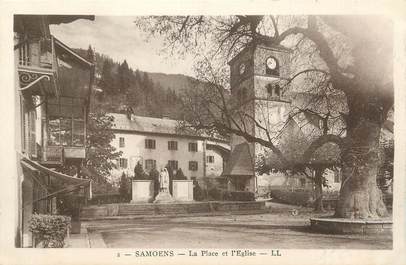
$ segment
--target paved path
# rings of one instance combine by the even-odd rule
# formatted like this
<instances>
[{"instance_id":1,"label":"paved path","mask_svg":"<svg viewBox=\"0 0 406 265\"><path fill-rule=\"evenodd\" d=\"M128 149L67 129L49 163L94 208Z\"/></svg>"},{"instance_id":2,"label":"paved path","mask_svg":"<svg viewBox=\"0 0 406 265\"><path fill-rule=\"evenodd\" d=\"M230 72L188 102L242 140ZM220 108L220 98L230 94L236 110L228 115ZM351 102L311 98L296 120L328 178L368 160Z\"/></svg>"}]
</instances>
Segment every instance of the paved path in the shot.
<instances>
[{"instance_id":1,"label":"paved path","mask_svg":"<svg viewBox=\"0 0 406 265\"><path fill-rule=\"evenodd\" d=\"M90 238L95 236L103 240L106 246L112 248L238 248L265 249L276 248L287 249L291 248L308 249L320 248L333 249L337 248L360 249L392 249L392 237L388 235L365 236L357 235L330 235L311 232L308 228L310 215L304 214L297 216L282 213L280 214L240 215L197 217L162 218L130 220L98 221L87 223L91 234Z\"/></svg>"},{"instance_id":2,"label":"paved path","mask_svg":"<svg viewBox=\"0 0 406 265\"><path fill-rule=\"evenodd\" d=\"M82 233L80 234L71 234L67 240L67 247L70 248L89 248L90 246L88 237L86 233Z\"/></svg>"}]
</instances>

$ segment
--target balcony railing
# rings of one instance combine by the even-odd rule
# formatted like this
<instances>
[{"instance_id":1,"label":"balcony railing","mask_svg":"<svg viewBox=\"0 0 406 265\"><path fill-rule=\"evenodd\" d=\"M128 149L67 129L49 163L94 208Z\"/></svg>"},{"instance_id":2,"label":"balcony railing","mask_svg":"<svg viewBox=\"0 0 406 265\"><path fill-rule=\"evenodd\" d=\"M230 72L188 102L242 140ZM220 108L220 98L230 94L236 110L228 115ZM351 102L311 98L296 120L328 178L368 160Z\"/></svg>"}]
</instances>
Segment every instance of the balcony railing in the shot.
<instances>
[{"instance_id":1,"label":"balcony railing","mask_svg":"<svg viewBox=\"0 0 406 265\"><path fill-rule=\"evenodd\" d=\"M19 48L18 47L19 61L19 65L26 66L30 66L31 64L31 56L29 55L30 53L30 44L26 41L25 43L21 44Z\"/></svg>"},{"instance_id":2,"label":"balcony railing","mask_svg":"<svg viewBox=\"0 0 406 265\"><path fill-rule=\"evenodd\" d=\"M54 49L54 39L41 39L39 40L26 40L17 45L15 49L18 51L18 73L20 85L20 89L24 95L54 95L59 96L59 89L57 83L57 70L56 59ZM39 82L43 85L38 86Z\"/></svg>"},{"instance_id":3,"label":"balcony railing","mask_svg":"<svg viewBox=\"0 0 406 265\"><path fill-rule=\"evenodd\" d=\"M36 41L25 41L21 43L18 47L18 56L19 60L18 62L19 66L24 66L29 67L49 69L54 69L53 62L54 53L52 46L52 40L43 39Z\"/></svg>"}]
</instances>

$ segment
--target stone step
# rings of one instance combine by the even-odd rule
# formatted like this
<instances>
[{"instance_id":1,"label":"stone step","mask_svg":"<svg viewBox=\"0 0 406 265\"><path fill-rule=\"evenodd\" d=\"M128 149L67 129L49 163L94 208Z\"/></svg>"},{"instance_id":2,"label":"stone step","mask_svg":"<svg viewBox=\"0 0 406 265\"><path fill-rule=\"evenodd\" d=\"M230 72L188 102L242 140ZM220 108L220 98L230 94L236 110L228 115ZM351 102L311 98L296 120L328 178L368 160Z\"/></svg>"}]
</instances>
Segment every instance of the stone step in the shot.
<instances>
[{"instance_id":1,"label":"stone step","mask_svg":"<svg viewBox=\"0 0 406 265\"><path fill-rule=\"evenodd\" d=\"M118 220L141 219L163 218L192 217L201 216L218 216L241 215L248 215L261 214L265 214L269 213L269 210L259 210L241 211L237 211L219 212L221 211L207 212L192 213L182 214L165 214L131 215L109 216L101 217L97 217L93 218L85 217L81 218L82 221L86 221L109 220Z\"/></svg>"},{"instance_id":2,"label":"stone step","mask_svg":"<svg viewBox=\"0 0 406 265\"><path fill-rule=\"evenodd\" d=\"M210 208L209 205L199 206L166 206L158 205L160 206L156 206L153 208L144 208L132 207L134 208L128 207L122 208L120 207L118 216L119 215L134 215L151 214L155 214L186 213L206 212L210 212Z\"/></svg>"},{"instance_id":3,"label":"stone step","mask_svg":"<svg viewBox=\"0 0 406 265\"><path fill-rule=\"evenodd\" d=\"M110 204L98 206L91 206L82 208L81 214L81 218L97 218L113 216L129 216L164 215L191 214L222 212L254 211L260 211L265 209L265 202L220 202L198 202L186 203L156 204L152 203L138 204Z\"/></svg>"}]
</instances>

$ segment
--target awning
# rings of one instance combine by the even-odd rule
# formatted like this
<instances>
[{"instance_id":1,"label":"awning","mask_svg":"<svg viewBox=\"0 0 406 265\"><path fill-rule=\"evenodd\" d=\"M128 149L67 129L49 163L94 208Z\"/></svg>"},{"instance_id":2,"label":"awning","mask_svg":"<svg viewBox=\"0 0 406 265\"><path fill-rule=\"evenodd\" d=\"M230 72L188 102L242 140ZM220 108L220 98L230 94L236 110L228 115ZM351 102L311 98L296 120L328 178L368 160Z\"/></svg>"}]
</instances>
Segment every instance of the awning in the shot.
<instances>
[{"instance_id":1,"label":"awning","mask_svg":"<svg viewBox=\"0 0 406 265\"><path fill-rule=\"evenodd\" d=\"M65 193L71 192L85 186L89 186L87 195L90 200L92 196L91 189L91 179L82 179L70 176L50 169L43 166L37 162L27 158L22 158L21 163L22 167L32 172L39 173L53 177L54 177L69 185L55 191L47 191L51 193L49 193L45 196L34 201L27 203L32 203L38 201L54 197L60 194ZM33 176L40 185L42 185L36 178L34 174Z\"/></svg>"},{"instance_id":2,"label":"awning","mask_svg":"<svg viewBox=\"0 0 406 265\"><path fill-rule=\"evenodd\" d=\"M43 166L37 162L26 158L24 158L21 162L22 165L28 167L25 165L28 165L38 171L51 176L55 177L64 181L65 182L72 184L79 184L88 185L90 181L89 179L82 179L70 176L50 169L44 166Z\"/></svg>"},{"instance_id":3,"label":"awning","mask_svg":"<svg viewBox=\"0 0 406 265\"><path fill-rule=\"evenodd\" d=\"M250 145L246 142L235 146L231 153L230 157L226 165L222 175L227 176L252 176L255 174L254 171L253 161L249 146Z\"/></svg>"}]
</instances>

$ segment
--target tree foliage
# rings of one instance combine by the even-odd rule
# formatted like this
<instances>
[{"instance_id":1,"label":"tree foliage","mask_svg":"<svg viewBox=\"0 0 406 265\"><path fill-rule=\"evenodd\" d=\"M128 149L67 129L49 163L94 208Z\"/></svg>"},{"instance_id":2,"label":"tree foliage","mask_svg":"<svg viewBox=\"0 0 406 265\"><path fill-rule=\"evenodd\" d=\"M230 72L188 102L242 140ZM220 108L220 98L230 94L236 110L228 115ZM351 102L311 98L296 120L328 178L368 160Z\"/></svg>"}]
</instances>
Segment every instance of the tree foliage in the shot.
<instances>
[{"instance_id":1,"label":"tree foliage","mask_svg":"<svg viewBox=\"0 0 406 265\"><path fill-rule=\"evenodd\" d=\"M131 191L130 180L126 175L124 172L123 172L120 179L119 188L119 192L123 199L128 200L130 200L131 195Z\"/></svg>"},{"instance_id":2,"label":"tree foliage","mask_svg":"<svg viewBox=\"0 0 406 265\"><path fill-rule=\"evenodd\" d=\"M119 113L124 111L126 107L131 107L139 115L155 117L170 116L174 119L179 111L178 107L180 100L176 92L168 87L163 87L159 82L154 82L147 72L142 72L136 68L135 72L128 64L126 60L120 63L114 61L107 56L96 53L96 71L98 77L96 84L100 91L95 98L93 104L98 108L108 112L114 112Z\"/></svg>"},{"instance_id":3,"label":"tree foliage","mask_svg":"<svg viewBox=\"0 0 406 265\"><path fill-rule=\"evenodd\" d=\"M112 71L112 62L109 60L105 60L103 66L101 74L101 77L98 83L98 84L102 90L106 92L106 94L112 94L116 91L114 79Z\"/></svg>"},{"instance_id":4,"label":"tree foliage","mask_svg":"<svg viewBox=\"0 0 406 265\"><path fill-rule=\"evenodd\" d=\"M94 180L98 182L103 182L108 178L111 170L116 167L116 162L123 152L117 150L111 145L111 141L116 137L111 130L115 118L102 112L94 112L89 114L87 126L87 149L85 165L91 172L96 172L96 176L93 176Z\"/></svg>"}]
</instances>

